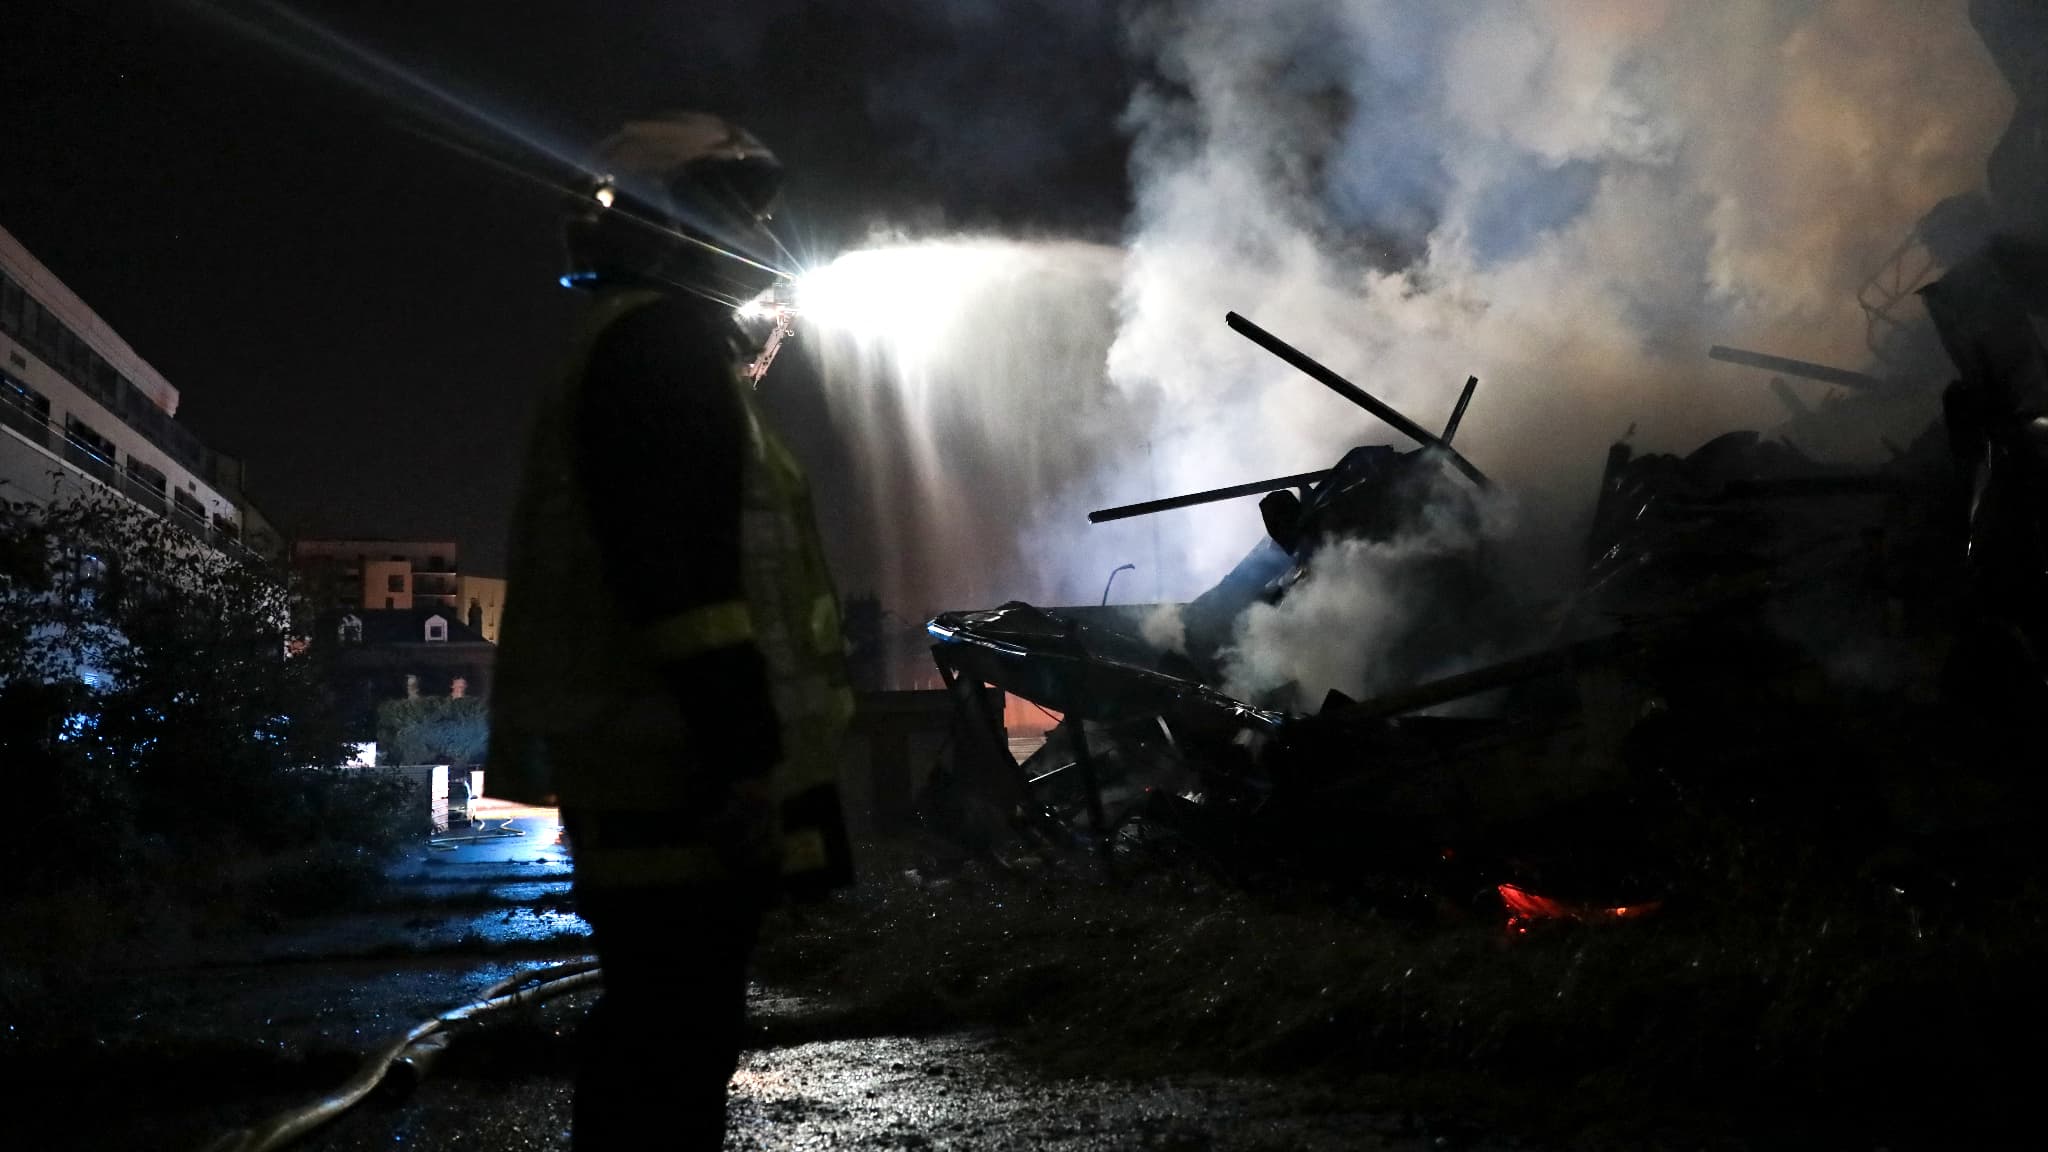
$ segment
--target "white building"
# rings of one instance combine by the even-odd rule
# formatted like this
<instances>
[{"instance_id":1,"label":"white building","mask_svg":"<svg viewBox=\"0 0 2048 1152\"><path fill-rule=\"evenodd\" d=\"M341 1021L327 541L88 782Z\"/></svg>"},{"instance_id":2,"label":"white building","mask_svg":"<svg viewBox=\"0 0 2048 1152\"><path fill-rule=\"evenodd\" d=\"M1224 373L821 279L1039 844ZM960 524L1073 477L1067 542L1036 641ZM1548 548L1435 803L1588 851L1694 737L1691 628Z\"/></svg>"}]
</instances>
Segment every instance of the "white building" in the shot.
<instances>
[{"instance_id":1,"label":"white building","mask_svg":"<svg viewBox=\"0 0 2048 1152\"><path fill-rule=\"evenodd\" d=\"M236 496L241 484L239 461L210 450L174 419L179 397L176 389L4 229L0 229L0 500L43 504L101 487L112 489L204 537L223 542L242 538L245 518Z\"/></svg>"}]
</instances>

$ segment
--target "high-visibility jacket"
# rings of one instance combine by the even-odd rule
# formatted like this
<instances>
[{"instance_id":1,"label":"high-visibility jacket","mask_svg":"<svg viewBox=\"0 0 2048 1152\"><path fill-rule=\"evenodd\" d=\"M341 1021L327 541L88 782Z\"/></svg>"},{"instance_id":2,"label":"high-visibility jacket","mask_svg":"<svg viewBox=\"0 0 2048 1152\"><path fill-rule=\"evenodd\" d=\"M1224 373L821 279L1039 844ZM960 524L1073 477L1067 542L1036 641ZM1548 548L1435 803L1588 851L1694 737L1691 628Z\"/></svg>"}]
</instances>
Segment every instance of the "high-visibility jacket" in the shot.
<instances>
[{"instance_id":1,"label":"high-visibility jacket","mask_svg":"<svg viewBox=\"0 0 2048 1152\"><path fill-rule=\"evenodd\" d=\"M837 805L782 803L836 787L841 739L852 714L839 609L815 527L808 484L794 458L761 419L735 358L729 383L740 395L746 423L742 473L741 556L743 599L705 605L649 624L626 613L602 576L605 563L577 470L576 416L589 349L608 326L660 297L653 293L617 293L598 298L575 362L539 410L514 525L507 597L493 687L490 788L508 799L621 816L719 812L721 820L765 821L758 827L707 826L702 837L625 851L577 852L579 882L623 886L721 881L748 863L734 859L734 845L769 845L783 876L794 881L844 864L828 858L828 844L843 844L843 830L802 823L790 810L838 819ZM756 645L764 657L781 732L782 756L757 803L735 803L706 782L722 777L696 753L700 740L687 729L662 668L694 654L745 642Z\"/></svg>"}]
</instances>

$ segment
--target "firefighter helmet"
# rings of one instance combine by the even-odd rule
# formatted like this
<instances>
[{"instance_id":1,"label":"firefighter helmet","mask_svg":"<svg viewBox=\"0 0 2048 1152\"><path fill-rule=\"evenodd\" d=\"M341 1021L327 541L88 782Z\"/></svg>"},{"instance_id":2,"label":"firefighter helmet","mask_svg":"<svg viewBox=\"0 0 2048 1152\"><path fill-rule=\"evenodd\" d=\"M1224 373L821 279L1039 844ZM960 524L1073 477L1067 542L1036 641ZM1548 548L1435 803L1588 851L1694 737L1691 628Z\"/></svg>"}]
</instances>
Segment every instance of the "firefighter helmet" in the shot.
<instances>
[{"instance_id":1,"label":"firefighter helmet","mask_svg":"<svg viewBox=\"0 0 2048 1152\"><path fill-rule=\"evenodd\" d=\"M715 115L697 112L672 112L628 123L595 146L588 163L588 181L573 201L564 227L570 267L562 282L573 286L656 281L689 274L677 264L698 256L736 255L735 264L771 264L775 246L764 225L781 185L782 167L772 152L746 130ZM720 268L716 275L729 280L735 270Z\"/></svg>"}]
</instances>

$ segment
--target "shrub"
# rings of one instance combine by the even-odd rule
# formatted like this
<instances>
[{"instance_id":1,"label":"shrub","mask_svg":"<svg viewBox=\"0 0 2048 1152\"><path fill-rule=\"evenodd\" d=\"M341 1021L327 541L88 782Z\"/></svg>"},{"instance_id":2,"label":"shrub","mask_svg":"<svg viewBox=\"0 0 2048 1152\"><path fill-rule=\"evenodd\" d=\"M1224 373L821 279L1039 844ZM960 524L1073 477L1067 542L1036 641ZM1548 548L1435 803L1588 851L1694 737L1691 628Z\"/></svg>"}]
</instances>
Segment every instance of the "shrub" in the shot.
<instances>
[{"instance_id":1,"label":"shrub","mask_svg":"<svg viewBox=\"0 0 2048 1152\"><path fill-rule=\"evenodd\" d=\"M343 728L327 693L319 655L293 643L294 602L283 574L249 553L219 550L125 500L101 495L49 506L0 505L0 777L27 817L0 845L0 870L27 893L87 883L136 896L171 891L218 894L247 861L271 853L329 843L344 853L378 851L393 842L390 822L379 817L377 800L317 770L344 760Z\"/></svg>"},{"instance_id":2,"label":"shrub","mask_svg":"<svg viewBox=\"0 0 2048 1152\"><path fill-rule=\"evenodd\" d=\"M448 764L454 769L482 762L488 742L488 707L483 699L472 697L416 697L382 702L378 707L378 744L380 761L390 764Z\"/></svg>"}]
</instances>

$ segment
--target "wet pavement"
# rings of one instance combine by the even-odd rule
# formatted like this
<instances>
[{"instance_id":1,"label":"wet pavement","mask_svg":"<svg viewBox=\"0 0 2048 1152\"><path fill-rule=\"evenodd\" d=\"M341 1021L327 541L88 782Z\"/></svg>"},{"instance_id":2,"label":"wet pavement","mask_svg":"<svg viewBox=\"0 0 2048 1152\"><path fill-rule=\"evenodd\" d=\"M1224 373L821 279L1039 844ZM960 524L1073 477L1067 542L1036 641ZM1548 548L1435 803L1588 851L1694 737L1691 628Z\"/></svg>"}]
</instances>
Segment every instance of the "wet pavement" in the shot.
<instances>
[{"instance_id":1,"label":"wet pavement","mask_svg":"<svg viewBox=\"0 0 2048 1152\"><path fill-rule=\"evenodd\" d=\"M290 924L275 932L209 942L189 964L140 967L107 984L105 1008L125 1032L123 1044L72 1055L79 1071L53 1066L53 1079L109 1067L135 1086L124 1102L135 1111L57 1130L32 1144L56 1148L204 1147L220 1134L312 1097L344 1080L361 1054L427 1016L466 1001L509 974L585 955L589 929L568 907L569 861L552 811L489 809L480 836L459 831L395 864L389 893L373 909ZM838 1007L772 988L754 988L749 1020L756 1037L733 1082L728 1147L758 1149L1432 1148L1444 1145L1347 1100L1301 1085L1241 1078L1120 1081L1049 1072L991 1033L860 1034ZM431 1077L408 1097L373 1097L305 1141L305 1149L565 1149L576 1031L595 994L584 992L465 1031Z\"/></svg>"},{"instance_id":2,"label":"wet pavement","mask_svg":"<svg viewBox=\"0 0 2048 1152\"><path fill-rule=\"evenodd\" d=\"M368 910L292 923L288 931L257 937L239 937L215 941L196 958L199 962L221 964L335 960L470 950L526 949L546 953L573 939L589 936L589 927L570 907L571 864L556 811L480 799L475 825L455 828L396 860L388 871L390 890Z\"/></svg>"}]
</instances>

